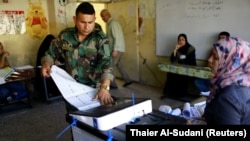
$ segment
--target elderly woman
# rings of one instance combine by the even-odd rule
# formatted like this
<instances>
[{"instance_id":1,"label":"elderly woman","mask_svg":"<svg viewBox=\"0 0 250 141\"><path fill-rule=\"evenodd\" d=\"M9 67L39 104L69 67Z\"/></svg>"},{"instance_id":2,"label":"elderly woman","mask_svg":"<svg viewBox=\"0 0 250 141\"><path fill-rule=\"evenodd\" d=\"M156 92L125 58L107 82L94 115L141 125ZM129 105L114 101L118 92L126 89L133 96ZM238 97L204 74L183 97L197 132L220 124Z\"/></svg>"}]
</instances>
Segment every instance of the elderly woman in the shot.
<instances>
[{"instance_id":1,"label":"elderly woman","mask_svg":"<svg viewBox=\"0 0 250 141\"><path fill-rule=\"evenodd\" d=\"M213 53L215 57L213 64L212 71L216 74L212 80L212 90L210 95L207 100L207 107L206 105L204 116L208 124L226 124L231 125L250 124L250 43L240 39L231 37L227 39L221 40L214 44Z\"/></svg>"}]
</instances>

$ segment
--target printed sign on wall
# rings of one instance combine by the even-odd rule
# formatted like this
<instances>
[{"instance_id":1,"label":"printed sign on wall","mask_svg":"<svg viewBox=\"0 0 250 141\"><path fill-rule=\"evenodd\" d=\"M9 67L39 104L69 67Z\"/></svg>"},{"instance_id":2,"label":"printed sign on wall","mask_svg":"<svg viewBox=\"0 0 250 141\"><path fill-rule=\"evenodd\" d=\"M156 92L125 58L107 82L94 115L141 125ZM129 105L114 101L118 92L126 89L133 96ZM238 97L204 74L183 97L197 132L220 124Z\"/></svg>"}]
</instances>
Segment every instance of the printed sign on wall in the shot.
<instances>
[{"instance_id":1,"label":"printed sign on wall","mask_svg":"<svg viewBox=\"0 0 250 141\"><path fill-rule=\"evenodd\" d=\"M4 11L0 11L0 35L7 34L24 34L26 32L25 21L24 11L20 11L6 10L2 10Z\"/></svg>"}]
</instances>

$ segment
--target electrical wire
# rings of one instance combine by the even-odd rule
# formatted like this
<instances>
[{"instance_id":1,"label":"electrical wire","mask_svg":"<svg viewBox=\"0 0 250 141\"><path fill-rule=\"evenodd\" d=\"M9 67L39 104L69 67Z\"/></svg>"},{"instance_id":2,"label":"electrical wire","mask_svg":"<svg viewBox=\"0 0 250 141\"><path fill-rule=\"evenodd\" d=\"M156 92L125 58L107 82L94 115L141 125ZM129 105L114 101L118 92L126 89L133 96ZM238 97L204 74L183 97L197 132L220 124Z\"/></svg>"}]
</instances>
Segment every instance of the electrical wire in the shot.
<instances>
[{"instance_id":1,"label":"electrical wire","mask_svg":"<svg viewBox=\"0 0 250 141\"><path fill-rule=\"evenodd\" d=\"M142 62L151 73L157 81L158 82L162 85L161 86L163 85L161 81L158 79L156 75L153 71L149 66L147 63L147 59L142 56L141 52L139 52L139 54L140 58L144 61Z\"/></svg>"}]
</instances>

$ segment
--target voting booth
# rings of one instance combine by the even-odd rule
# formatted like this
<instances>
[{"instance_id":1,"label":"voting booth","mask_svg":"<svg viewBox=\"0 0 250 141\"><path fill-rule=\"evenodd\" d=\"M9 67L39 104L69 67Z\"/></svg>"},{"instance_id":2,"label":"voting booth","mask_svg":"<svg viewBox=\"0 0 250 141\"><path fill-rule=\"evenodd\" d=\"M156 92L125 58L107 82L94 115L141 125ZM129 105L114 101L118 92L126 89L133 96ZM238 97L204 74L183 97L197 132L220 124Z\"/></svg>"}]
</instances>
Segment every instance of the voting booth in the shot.
<instances>
[{"instance_id":1,"label":"voting booth","mask_svg":"<svg viewBox=\"0 0 250 141\"><path fill-rule=\"evenodd\" d=\"M76 111L68 112L66 116L66 120L71 126L71 130L74 141L91 140L96 140L94 141L103 140L125 140L126 129L126 125L132 124L141 125L151 125L162 124L166 125L171 124L185 124L187 123L186 119L179 117L171 115L165 114L159 111L153 110L152 105L152 100L148 98L135 98L133 94L131 97L113 97L114 101L112 104L101 105L100 100L93 100L98 90L92 87L79 83L74 79L64 70L54 65L51 69L52 69L51 75L62 95L67 102L76 108Z\"/></svg>"}]
</instances>

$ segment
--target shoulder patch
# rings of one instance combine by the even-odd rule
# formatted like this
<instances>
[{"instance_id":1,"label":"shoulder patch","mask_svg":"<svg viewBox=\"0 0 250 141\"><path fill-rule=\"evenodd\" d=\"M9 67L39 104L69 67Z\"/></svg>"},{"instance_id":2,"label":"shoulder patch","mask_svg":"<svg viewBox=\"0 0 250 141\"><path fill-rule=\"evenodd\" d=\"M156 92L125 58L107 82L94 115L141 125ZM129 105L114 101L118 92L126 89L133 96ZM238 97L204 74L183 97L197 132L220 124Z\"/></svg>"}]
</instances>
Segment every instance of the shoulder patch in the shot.
<instances>
[{"instance_id":1,"label":"shoulder patch","mask_svg":"<svg viewBox=\"0 0 250 141\"><path fill-rule=\"evenodd\" d=\"M111 52L110 54L110 49L108 44L104 44L103 46L105 55L108 56L110 56Z\"/></svg>"}]
</instances>

